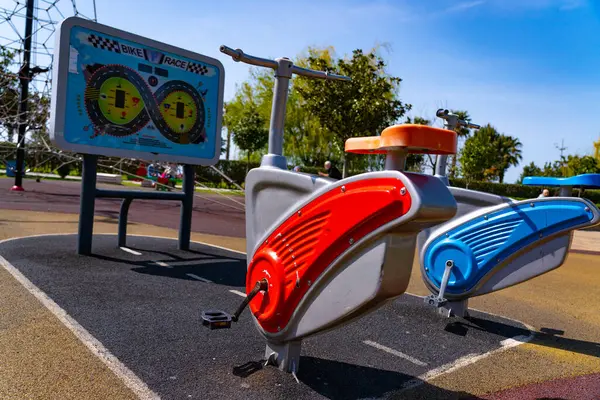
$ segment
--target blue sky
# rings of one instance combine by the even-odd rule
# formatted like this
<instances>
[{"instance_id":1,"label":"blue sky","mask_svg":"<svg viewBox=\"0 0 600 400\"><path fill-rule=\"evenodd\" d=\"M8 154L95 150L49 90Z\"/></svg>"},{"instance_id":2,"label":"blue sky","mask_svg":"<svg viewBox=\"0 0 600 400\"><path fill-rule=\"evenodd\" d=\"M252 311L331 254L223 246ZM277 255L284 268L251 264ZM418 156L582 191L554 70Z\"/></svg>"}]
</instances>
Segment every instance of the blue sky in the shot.
<instances>
[{"instance_id":1,"label":"blue sky","mask_svg":"<svg viewBox=\"0 0 600 400\"><path fill-rule=\"evenodd\" d=\"M287 56L293 58L309 46L334 46L338 55L344 55L356 48L368 49L377 44L388 44L389 51L383 53L389 64L389 72L403 79L399 97L414 106L410 114L433 118L436 108L443 107L469 110L474 123L491 123L501 132L519 137L524 146L522 166L509 170L505 179L510 183L518 178L523 165L533 161L539 164L558 158L559 152L555 147L563 138L569 153L590 154L593 150L592 142L600 137L600 33L600 0L470 0L462 1L440 0L395 0L385 1L343 0L295 1L237 0L214 2L191 0L156 1L100 0L97 5L99 22L220 59L226 70L225 101L233 96L236 86L248 77L248 66L232 61L218 51L220 44L241 48L248 53L265 57ZM80 7L87 0L77 0Z\"/></svg>"}]
</instances>

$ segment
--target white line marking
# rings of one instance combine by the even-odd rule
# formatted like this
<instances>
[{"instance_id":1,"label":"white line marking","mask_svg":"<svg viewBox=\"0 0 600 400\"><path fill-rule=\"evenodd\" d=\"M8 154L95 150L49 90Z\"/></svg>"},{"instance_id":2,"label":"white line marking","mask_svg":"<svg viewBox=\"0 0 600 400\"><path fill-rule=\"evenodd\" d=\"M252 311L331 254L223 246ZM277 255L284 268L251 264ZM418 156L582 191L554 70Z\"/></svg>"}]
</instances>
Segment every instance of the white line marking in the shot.
<instances>
[{"instance_id":1,"label":"white line marking","mask_svg":"<svg viewBox=\"0 0 600 400\"><path fill-rule=\"evenodd\" d=\"M124 251L138 256L142 255L142 253L135 251L126 247L120 247L120 249Z\"/></svg>"},{"instance_id":2,"label":"white line marking","mask_svg":"<svg viewBox=\"0 0 600 400\"><path fill-rule=\"evenodd\" d=\"M533 338L535 332L531 332L527 337L523 335L503 340L500 348L481 354L472 353L436 368L433 369L405 383L402 387L399 393L419 386L430 380L455 371L459 369L475 363L492 355L499 353L528 342Z\"/></svg>"},{"instance_id":3,"label":"white line marking","mask_svg":"<svg viewBox=\"0 0 600 400\"><path fill-rule=\"evenodd\" d=\"M213 282L209 280L198 276L194 274L188 273L186 275L200 281L207 283L213 283Z\"/></svg>"},{"instance_id":4,"label":"white line marking","mask_svg":"<svg viewBox=\"0 0 600 400\"><path fill-rule=\"evenodd\" d=\"M164 262L160 261L154 261L154 263L160 266L170 268L172 267L168 264Z\"/></svg>"},{"instance_id":5,"label":"white line marking","mask_svg":"<svg viewBox=\"0 0 600 400\"><path fill-rule=\"evenodd\" d=\"M402 358L415 364L419 366L427 366L427 363L421 361L415 358L403 353L396 350L380 344L369 340L363 341L363 343L368 345L396 356Z\"/></svg>"},{"instance_id":6,"label":"white line marking","mask_svg":"<svg viewBox=\"0 0 600 400\"><path fill-rule=\"evenodd\" d=\"M248 296L244 293L240 291L236 290L229 290L230 292L238 295L242 297L246 297Z\"/></svg>"},{"instance_id":7,"label":"white line marking","mask_svg":"<svg viewBox=\"0 0 600 400\"><path fill-rule=\"evenodd\" d=\"M123 381L126 386L130 389L141 399L160 399L160 397L149 388L145 383L123 364L103 346L101 342L94 337L65 311L29 280L19 271L5 259L0 256L0 264L5 269L22 285L34 296L56 317L97 357L116 375Z\"/></svg>"}]
</instances>

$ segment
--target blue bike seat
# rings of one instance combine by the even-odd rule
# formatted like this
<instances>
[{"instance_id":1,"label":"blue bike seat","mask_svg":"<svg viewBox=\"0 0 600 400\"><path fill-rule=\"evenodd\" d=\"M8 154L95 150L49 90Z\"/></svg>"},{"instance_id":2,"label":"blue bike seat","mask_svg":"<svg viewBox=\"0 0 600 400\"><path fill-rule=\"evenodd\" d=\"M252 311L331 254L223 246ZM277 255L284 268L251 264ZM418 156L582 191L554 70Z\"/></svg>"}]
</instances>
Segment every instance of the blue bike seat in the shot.
<instances>
[{"instance_id":1,"label":"blue bike seat","mask_svg":"<svg viewBox=\"0 0 600 400\"><path fill-rule=\"evenodd\" d=\"M600 211L590 201L579 198L545 198L517 202L488 207L465 215L445 225L434 232L422 250L421 257L423 277L428 286L434 291L439 291L447 260L454 263L451 271L445 294L446 298L460 298L476 294L479 287L514 260L518 255L526 253L539 243L569 233L573 230L600 223Z\"/></svg>"},{"instance_id":2,"label":"blue bike seat","mask_svg":"<svg viewBox=\"0 0 600 400\"><path fill-rule=\"evenodd\" d=\"M525 177L523 180L523 185L537 186L562 187L579 187L589 189L600 189L600 174L594 174L590 173L588 174L583 174L571 177L564 178L552 177Z\"/></svg>"}]
</instances>

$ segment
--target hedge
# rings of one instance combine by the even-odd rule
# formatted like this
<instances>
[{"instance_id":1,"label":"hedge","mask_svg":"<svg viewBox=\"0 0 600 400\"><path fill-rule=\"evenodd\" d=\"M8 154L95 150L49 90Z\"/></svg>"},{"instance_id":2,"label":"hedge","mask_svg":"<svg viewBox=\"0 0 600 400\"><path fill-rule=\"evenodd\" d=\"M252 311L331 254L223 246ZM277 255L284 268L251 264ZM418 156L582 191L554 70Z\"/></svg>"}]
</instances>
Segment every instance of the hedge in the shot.
<instances>
[{"instance_id":1,"label":"hedge","mask_svg":"<svg viewBox=\"0 0 600 400\"><path fill-rule=\"evenodd\" d=\"M248 166L246 161L234 160L220 160L214 167L232 180L235 184L231 183L211 167L195 166L196 180L209 187L229 188L233 189L237 188L236 184L243 187L247 169L259 167L259 162L251 162ZM463 179L450 179L450 185L457 187L466 188L514 198L535 198L540 194L542 187L526 186L518 184L503 184L488 182L467 181ZM98 161L98 172L107 173L120 173L113 166L122 161L119 168L127 179L134 179L140 161L134 160L106 157L99 156ZM39 163L44 161L48 157L39 153L26 152L26 165L31 166L35 172L50 172L59 173L55 170L70 158L65 158L61 160L54 157L38 166ZM68 164L69 168L61 168L61 174L81 175L81 161ZM580 197L588 199L600 205L600 190L584 190ZM316 174L324 168L303 166L300 171L307 173ZM364 171L349 171L348 176L359 174ZM558 195L559 189L550 188L552 195ZM579 189L574 189L573 196L580 196ZM287 168L292 169L293 164Z\"/></svg>"},{"instance_id":2,"label":"hedge","mask_svg":"<svg viewBox=\"0 0 600 400\"><path fill-rule=\"evenodd\" d=\"M450 179L451 186L470 189L499 195L514 198L536 198L541 192L544 187L528 186L517 184L504 184L489 182L480 182L474 181L468 182L464 179ZM580 190L573 188L573 196L586 198L597 204L600 204L600 190L584 190L580 195ZM548 188L553 196L559 195L559 188Z\"/></svg>"}]
</instances>

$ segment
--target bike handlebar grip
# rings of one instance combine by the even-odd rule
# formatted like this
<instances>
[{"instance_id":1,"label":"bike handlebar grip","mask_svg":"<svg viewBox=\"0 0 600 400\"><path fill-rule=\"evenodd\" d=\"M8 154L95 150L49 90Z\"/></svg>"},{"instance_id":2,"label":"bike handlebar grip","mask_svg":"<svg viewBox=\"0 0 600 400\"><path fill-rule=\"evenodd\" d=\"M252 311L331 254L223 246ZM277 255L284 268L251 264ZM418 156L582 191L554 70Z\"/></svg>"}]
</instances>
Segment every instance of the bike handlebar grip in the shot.
<instances>
[{"instance_id":1,"label":"bike handlebar grip","mask_svg":"<svg viewBox=\"0 0 600 400\"><path fill-rule=\"evenodd\" d=\"M326 72L308 69L296 66L293 66L292 70L294 74L310 77L328 80L350 81L352 79L349 77L340 75L332 74Z\"/></svg>"},{"instance_id":2,"label":"bike handlebar grip","mask_svg":"<svg viewBox=\"0 0 600 400\"><path fill-rule=\"evenodd\" d=\"M436 116L440 118L446 117L449 113L449 110L445 109L438 109L436 113Z\"/></svg>"},{"instance_id":3,"label":"bike handlebar grip","mask_svg":"<svg viewBox=\"0 0 600 400\"><path fill-rule=\"evenodd\" d=\"M276 61L261 58L245 54L241 49L233 49L224 45L220 45L220 51L225 54L231 56L234 61L238 62L242 62L253 65L266 67L276 69L278 65Z\"/></svg>"}]
</instances>

